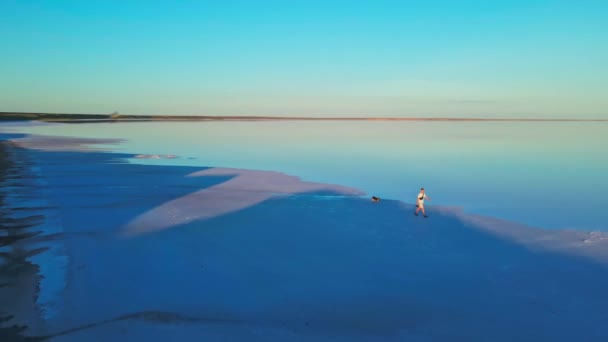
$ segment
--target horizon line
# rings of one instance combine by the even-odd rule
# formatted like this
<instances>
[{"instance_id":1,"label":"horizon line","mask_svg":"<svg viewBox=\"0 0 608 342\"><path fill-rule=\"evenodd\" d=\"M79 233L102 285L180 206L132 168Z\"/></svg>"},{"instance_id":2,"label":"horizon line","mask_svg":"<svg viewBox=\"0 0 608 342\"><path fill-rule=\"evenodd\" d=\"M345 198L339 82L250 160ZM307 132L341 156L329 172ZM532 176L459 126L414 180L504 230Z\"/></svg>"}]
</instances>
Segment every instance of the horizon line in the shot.
<instances>
[{"instance_id":1,"label":"horizon line","mask_svg":"<svg viewBox=\"0 0 608 342\"><path fill-rule=\"evenodd\" d=\"M500 117L496 118L472 117L414 117L362 117L310 116L285 116L213 115L142 115L120 114L116 113L112 114L89 114L22 112L0 112L0 121L17 120L54 121L52 122L96 122L119 121L220 121L224 120L231 121L298 121L296 120L305 121L514 121L581 122L608 122L608 119L601 119L597 118L591 119L557 118L510 118Z\"/></svg>"}]
</instances>

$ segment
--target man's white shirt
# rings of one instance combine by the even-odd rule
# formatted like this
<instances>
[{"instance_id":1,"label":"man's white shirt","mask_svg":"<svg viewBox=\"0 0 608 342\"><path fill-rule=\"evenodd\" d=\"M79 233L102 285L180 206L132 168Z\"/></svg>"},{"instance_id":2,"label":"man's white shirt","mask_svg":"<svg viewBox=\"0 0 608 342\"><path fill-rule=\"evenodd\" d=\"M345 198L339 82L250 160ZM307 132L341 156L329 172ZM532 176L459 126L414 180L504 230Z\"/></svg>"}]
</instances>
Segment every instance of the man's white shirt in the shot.
<instances>
[{"instance_id":1,"label":"man's white shirt","mask_svg":"<svg viewBox=\"0 0 608 342\"><path fill-rule=\"evenodd\" d=\"M424 204L424 199L427 198L426 194L420 193L419 193L417 197L417 203L419 206L423 206Z\"/></svg>"}]
</instances>

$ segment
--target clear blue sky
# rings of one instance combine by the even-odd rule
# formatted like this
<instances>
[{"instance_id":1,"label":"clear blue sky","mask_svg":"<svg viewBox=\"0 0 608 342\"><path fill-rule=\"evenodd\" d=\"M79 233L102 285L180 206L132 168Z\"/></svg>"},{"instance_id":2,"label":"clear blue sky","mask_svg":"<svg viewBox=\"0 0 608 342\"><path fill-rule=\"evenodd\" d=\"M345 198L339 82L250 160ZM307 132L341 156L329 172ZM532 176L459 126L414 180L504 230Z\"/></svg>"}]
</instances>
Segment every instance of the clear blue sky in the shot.
<instances>
[{"instance_id":1,"label":"clear blue sky","mask_svg":"<svg viewBox=\"0 0 608 342\"><path fill-rule=\"evenodd\" d=\"M492 1L380 1L280 1L128 1L0 0L0 111L26 111L96 113L225 115L445 116L608 118L608 1L564 1L534 0Z\"/></svg>"}]
</instances>

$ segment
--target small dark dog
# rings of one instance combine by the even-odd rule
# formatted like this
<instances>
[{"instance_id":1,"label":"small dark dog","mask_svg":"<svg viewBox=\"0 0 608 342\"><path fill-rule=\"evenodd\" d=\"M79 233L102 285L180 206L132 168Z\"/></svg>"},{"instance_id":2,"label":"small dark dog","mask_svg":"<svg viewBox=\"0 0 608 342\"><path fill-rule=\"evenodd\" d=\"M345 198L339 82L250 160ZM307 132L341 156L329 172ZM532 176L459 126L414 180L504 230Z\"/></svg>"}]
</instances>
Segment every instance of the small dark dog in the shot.
<instances>
[{"instance_id":1,"label":"small dark dog","mask_svg":"<svg viewBox=\"0 0 608 342\"><path fill-rule=\"evenodd\" d=\"M379 202L380 200L380 198L375 196L372 196L372 202Z\"/></svg>"}]
</instances>

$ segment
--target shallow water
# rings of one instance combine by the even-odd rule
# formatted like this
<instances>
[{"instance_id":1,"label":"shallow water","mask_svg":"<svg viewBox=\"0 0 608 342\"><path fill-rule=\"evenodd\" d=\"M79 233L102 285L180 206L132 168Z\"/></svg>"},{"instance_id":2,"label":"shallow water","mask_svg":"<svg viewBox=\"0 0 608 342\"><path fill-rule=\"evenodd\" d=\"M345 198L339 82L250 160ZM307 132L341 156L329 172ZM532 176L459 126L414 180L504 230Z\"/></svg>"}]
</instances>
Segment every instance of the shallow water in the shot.
<instances>
[{"instance_id":1,"label":"shallow water","mask_svg":"<svg viewBox=\"0 0 608 342\"><path fill-rule=\"evenodd\" d=\"M431 219L411 216L413 206L394 201L375 203L352 196L352 189L303 182L271 172L247 172L197 166L228 165L255 168L275 168L328 182L391 189L388 177L379 177L386 171L410 175L413 183L421 174L438 178L437 157L458 171L457 156L437 153L452 132L428 129L429 125L406 125L413 132L402 138L394 126L376 125L392 135L367 132L354 136L363 123L343 125L340 132L324 131L333 124L307 132L293 124L268 123L174 124L83 125L25 128L28 132L62 135L130 138L123 145L110 145L113 139L28 139L24 146L44 146L44 152L30 151L7 144L12 157L5 159L23 167L4 172L31 183L26 189L22 181L0 188L0 202L13 196L25 201L8 205L35 215L36 222L24 222L22 240L4 247L10 268L17 261L24 265L18 274L0 266L2 292L0 319L22 313L0 327L0 341L32 336L52 341L129 340L397 341L450 341L454 340L537 341L607 340L608 331L605 324L608 280L607 234L536 229L469 215L455 215L431 205ZM122 160L132 155L77 150L84 143L99 144L136 153L181 154L179 160ZM435 204L451 198L470 198L473 207L483 202L464 190L458 197L445 190L450 181L468 179L471 167L467 173L462 169L432 186ZM416 136L430 147L427 153L403 147L401 152L372 153L374 148L417 144ZM159 134L158 128L183 130L167 138ZM497 183L504 196L512 195L504 183ZM140 164L192 164L196 166L162 166ZM476 191L481 192L484 178L477 177ZM290 130L287 137L274 134L279 129ZM498 163L485 162L496 175ZM464 161L474 159L462 153ZM485 140L500 137L495 133ZM432 131L436 139L427 139Z\"/></svg>"},{"instance_id":2,"label":"shallow water","mask_svg":"<svg viewBox=\"0 0 608 342\"><path fill-rule=\"evenodd\" d=\"M604 210L608 188L608 159L605 152L608 148L608 123L600 122L404 122L362 121L352 122L266 121L262 122L162 122L59 124L12 128L25 133L96 138L125 138L127 142L109 147L122 152L149 154L175 154L181 158L168 160L150 160L132 159L136 163L228 167L279 171L298 176L308 181L338 184L359 188L371 195L413 203L419 187L424 186L432 199L427 208L432 211L432 205L460 206L467 212L498 217L547 228L570 228L590 230L608 230L608 211Z\"/></svg>"}]
</instances>

